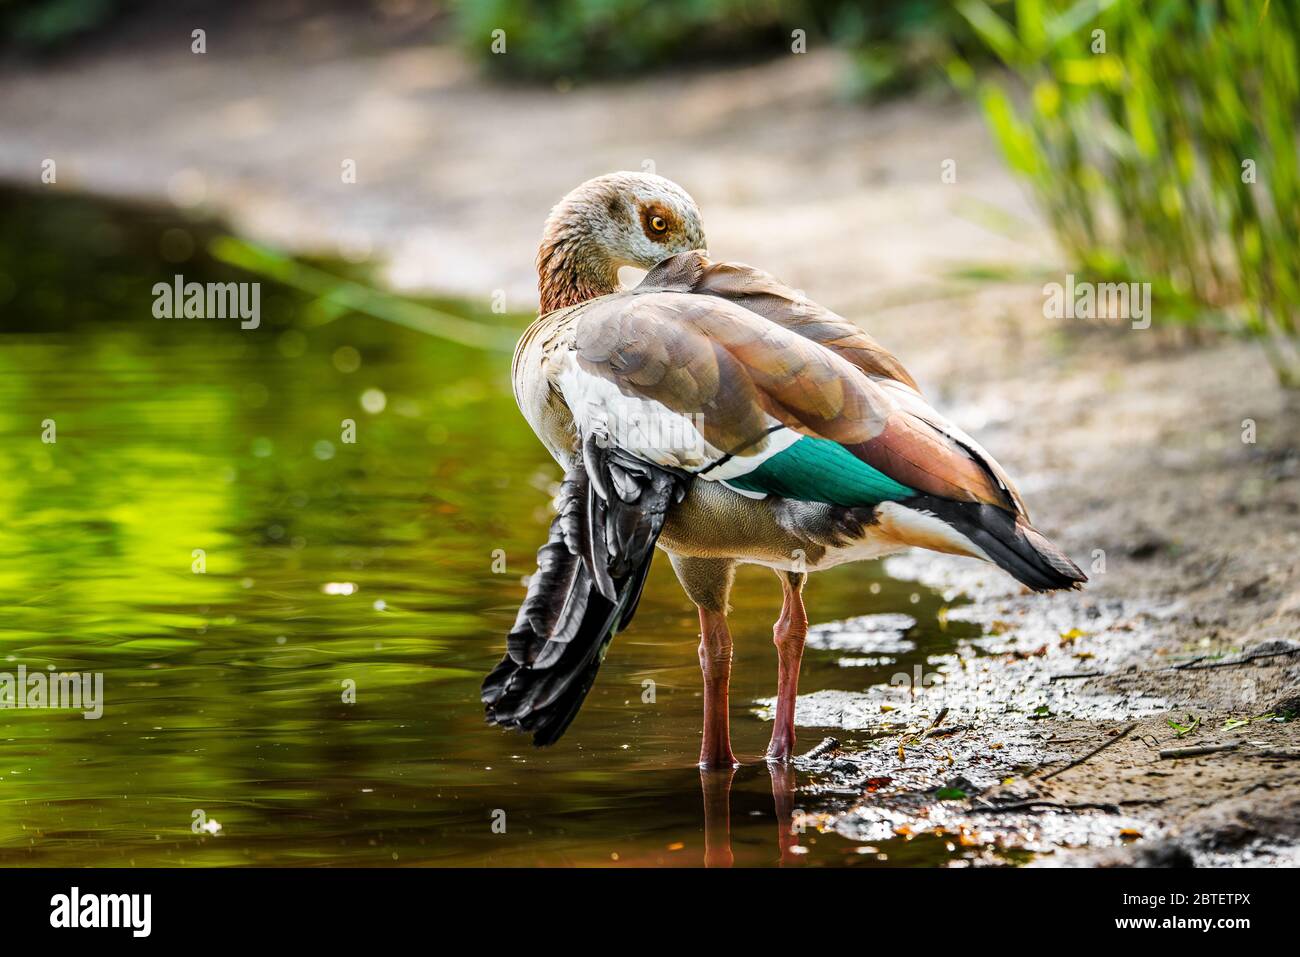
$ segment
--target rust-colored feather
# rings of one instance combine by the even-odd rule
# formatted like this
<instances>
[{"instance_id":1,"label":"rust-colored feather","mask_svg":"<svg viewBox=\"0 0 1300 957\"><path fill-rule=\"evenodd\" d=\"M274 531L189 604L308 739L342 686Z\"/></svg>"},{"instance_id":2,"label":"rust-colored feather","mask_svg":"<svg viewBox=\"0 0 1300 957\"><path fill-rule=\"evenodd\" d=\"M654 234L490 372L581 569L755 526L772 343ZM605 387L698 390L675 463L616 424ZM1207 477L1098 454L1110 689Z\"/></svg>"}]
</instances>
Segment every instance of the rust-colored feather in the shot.
<instances>
[{"instance_id":1,"label":"rust-colored feather","mask_svg":"<svg viewBox=\"0 0 1300 957\"><path fill-rule=\"evenodd\" d=\"M695 251L677 255L661 263L645 278L642 285L712 296L732 302L830 350L869 375L898 380L916 389L916 384L901 362L857 325L801 295L766 272L738 263L712 263L702 252Z\"/></svg>"},{"instance_id":2,"label":"rust-colored feather","mask_svg":"<svg viewBox=\"0 0 1300 957\"><path fill-rule=\"evenodd\" d=\"M1014 504L998 487L989 473L974 459L959 448L954 448L951 441L922 422L905 414L895 414L882 434L868 442L847 446L854 455L898 481L922 492L953 500L987 503L1014 511Z\"/></svg>"},{"instance_id":3,"label":"rust-colored feather","mask_svg":"<svg viewBox=\"0 0 1300 957\"><path fill-rule=\"evenodd\" d=\"M652 399L677 412L702 415L706 438L720 449L759 448L771 417L798 431L843 442L865 442L880 432L891 406L866 376L831 352L740 307L716 299L663 291L649 291L595 301L584 309L574 330L579 363L585 370L614 382L625 394Z\"/></svg>"},{"instance_id":4,"label":"rust-colored feather","mask_svg":"<svg viewBox=\"0 0 1300 957\"><path fill-rule=\"evenodd\" d=\"M715 297L730 301L836 354L873 379L892 407L884 431L866 442L841 437L846 431L830 426L816 434L842 442L865 461L903 483L927 493L957 500L988 503L1021 515L1026 511L1017 491L1000 466L972 440L943 419L921 396L917 385L900 361L858 326L802 296L767 273L740 263L713 263L699 251L680 254L658 265L644 280L641 287L653 286ZM822 395L830 387L820 384Z\"/></svg>"},{"instance_id":5,"label":"rust-colored feather","mask_svg":"<svg viewBox=\"0 0 1300 957\"><path fill-rule=\"evenodd\" d=\"M973 441L928 405L899 361L854 324L803 298L767 274L740 264L712 263L700 252L676 255L660 264L628 295L606 297L581 306L574 337L581 368L614 382L624 394L657 401L678 413L701 414L705 439L723 451L762 451L772 418L801 433L839 442L865 462L918 492L956 501L988 504L1024 516L1020 496L998 464Z\"/></svg>"}]
</instances>

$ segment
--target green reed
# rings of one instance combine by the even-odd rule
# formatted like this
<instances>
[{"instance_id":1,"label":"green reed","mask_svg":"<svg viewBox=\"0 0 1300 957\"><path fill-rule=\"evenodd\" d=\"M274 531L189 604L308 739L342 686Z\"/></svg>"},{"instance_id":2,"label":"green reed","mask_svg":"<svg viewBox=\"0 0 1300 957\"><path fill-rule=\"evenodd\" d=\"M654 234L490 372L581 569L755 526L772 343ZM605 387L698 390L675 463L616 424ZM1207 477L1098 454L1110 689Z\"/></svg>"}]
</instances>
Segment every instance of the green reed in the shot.
<instances>
[{"instance_id":1,"label":"green reed","mask_svg":"<svg viewBox=\"0 0 1300 957\"><path fill-rule=\"evenodd\" d=\"M1018 0L1013 5L962 0L958 9L1011 74L979 83L978 92L991 128L1012 168L1027 181L1072 264L1104 277L1152 282L1157 322L1232 328L1263 340L1283 382L1300 387L1300 184L1295 125L1300 112L1300 14L1294 4L1264 0L1079 0Z\"/></svg>"}]
</instances>

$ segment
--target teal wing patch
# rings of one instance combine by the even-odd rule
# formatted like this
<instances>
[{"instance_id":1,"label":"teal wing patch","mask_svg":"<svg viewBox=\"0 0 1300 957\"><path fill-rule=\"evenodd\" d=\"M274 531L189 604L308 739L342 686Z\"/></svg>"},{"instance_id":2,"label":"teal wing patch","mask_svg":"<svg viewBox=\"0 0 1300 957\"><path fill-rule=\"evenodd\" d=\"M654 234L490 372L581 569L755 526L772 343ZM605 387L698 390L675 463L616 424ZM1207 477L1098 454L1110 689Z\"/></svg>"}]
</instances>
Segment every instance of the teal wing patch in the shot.
<instances>
[{"instance_id":1,"label":"teal wing patch","mask_svg":"<svg viewBox=\"0 0 1300 957\"><path fill-rule=\"evenodd\" d=\"M916 490L902 484L857 458L839 443L825 439L803 436L792 445L764 461L750 472L727 480L726 484L747 491L806 501L814 501L843 506L864 506L905 499L917 494Z\"/></svg>"}]
</instances>

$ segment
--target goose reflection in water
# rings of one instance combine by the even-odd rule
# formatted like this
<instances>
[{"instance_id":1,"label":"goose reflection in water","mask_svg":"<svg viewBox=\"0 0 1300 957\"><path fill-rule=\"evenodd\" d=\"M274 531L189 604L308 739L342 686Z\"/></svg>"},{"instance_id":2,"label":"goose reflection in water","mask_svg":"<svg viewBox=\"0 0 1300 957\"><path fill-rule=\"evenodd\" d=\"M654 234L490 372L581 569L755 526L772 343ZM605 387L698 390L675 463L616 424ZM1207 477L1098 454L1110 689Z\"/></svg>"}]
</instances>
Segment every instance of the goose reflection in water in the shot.
<instances>
[{"instance_id":1,"label":"goose reflection in water","mask_svg":"<svg viewBox=\"0 0 1300 957\"><path fill-rule=\"evenodd\" d=\"M704 813L704 862L706 867L731 867L735 863L731 843L730 799L732 785L737 768L710 769L701 768L700 775ZM778 845L781 865L796 863L805 850L799 843L793 806L794 768L788 764L769 763L767 767L770 777L775 810Z\"/></svg>"}]
</instances>

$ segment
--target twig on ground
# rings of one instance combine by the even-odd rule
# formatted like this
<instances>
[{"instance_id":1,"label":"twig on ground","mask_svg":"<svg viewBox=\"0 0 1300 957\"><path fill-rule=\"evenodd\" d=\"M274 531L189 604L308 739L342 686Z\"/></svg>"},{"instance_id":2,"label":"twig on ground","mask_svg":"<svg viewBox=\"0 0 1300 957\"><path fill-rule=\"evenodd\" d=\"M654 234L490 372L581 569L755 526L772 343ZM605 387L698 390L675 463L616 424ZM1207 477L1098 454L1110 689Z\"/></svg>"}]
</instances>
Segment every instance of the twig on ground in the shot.
<instances>
[{"instance_id":1,"label":"twig on ground","mask_svg":"<svg viewBox=\"0 0 1300 957\"><path fill-rule=\"evenodd\" d=\"M1137 722L1133 722L1116 735L1083 756L1058 769L1043 776L1042 780L1047 780L1084 763L1102 751L1123 739L1137 727Z\"/></svg>"},{"instance_id":2,"label":"twig on ground","mask_svg":"<svg viewBox=\"0 0 1300 957\"><path fill-rule=\"evenodd\" d=\"M1146 668L1129 674L1145 675L1163 671L1207 671L1211 668L1230 668L1258 661L1263 658L1279 658L1289 654L1300 654L1300 648L1289 648L1283 651L1261 651L1257 654L1249 654L1242 658L1235 658L1230 661L1211 662L1207 664L1201 664L1210 655L1200 654L1181 664L1171 664L1166 668ZM1074 671L1066 675L1051 675L1047 681L1068 681L1081 680L1085 677L1102 677L1125 674L1121 671Z\"/></svg>"},{"instance_id":3,"label":"twig on ground","mask_svg":"<svg viewBox=\"0 0 1300 957\"><path fill-rule=\"evenodd\" d=\"M901 761L901 749L906 746L918 744L933 734L942 735L956 730L960 730L966 726L955 727L951 730L945 729L940 730L939 726L949 712L949 707L943 707L928 726L919 733L912 731L909 727L904 729L899 736L900 759Z\"/></svg>"},{"instance_id":4,"label":"twig on ground","mask_svg":"<svg viewBox=\"0 0 1300 957\"><path fill-rule=\"evenodd\" d=\"M1093 802L1065 803L1046 800L1036 800L971 808L972 813L1006 813L1039 809L1068 811L1091 810L1100 810L1112 813L1118 813L1122 807L1132 805L1158 805L1164 803L1165 798L1155 798L1153 799L1129 799L1114 803Z\"/></svg>"},{"instance_id":5,"label":"twig on ground","mask_svg":"<svg viewBox=\"0 0 1300 957\"><path fill-rule=\"evenodd\" d=\"M1203 660L1204 656L1174 667L1172 670L1206 670L1214 668L1229 667L1245 664L1257 660L1282 656L1300 654L1300 648L1258 653L1231 660L1223 661L1215 661L1196 667L1197 663Z\"/></svg>"},{"instance_id":6,"label":"twig on ground","mask_svg":"<svg viewBox=\"0 0 1300 957\"><path fill-rule=\"evenodd\" d=\"M803 756L805 760L817 760L827 756L839 748L840 742L834 737L828 736L812 749Z\"/></svg>"},{"instance_id":7,"label":"twig on ground","mask_svg":"<svg viewBox=\"0 0 1300 957\"><path fill-rule=\"evenodd\" d=\"M1238 743L1215 745L1205 745L1180 748L1164 749L1159 752L1158 757L1163 760L1184 758L1235 750L1239 747Z\"/></svg>"},{"instance_id":8,"label":"twig on ground","mask_svg":"<svg viewBox=\"0 0 1300 957\"><path fill-rule=\"evenodd\" d=\"M965 724L959 724L942 727L932 727L921 734L921 740L926 740L932 737L941 737L953 735L970 729L971 725Z\"/></svg>"},{"instance_id":9,"label":"twig on ground","mask_svg":"<svg viewBox=\"0 0 1300 957\"><path fill-rule=\"evenodd\" d=\"M1274 790L1279 786L1276 782L1268 781L1261 781L1251 785L1241 792L1242 796L1248 795L1258 790Z\"/></svg>"},{"instance_id":10,"label":"twig on ground","mask_svg":"<svg viewBox=\"0 0 1300 957\"><path fill-rule=\"evenodd\" d=\"M1138 674L1164 672L1174 670L1203 670L1244 665L1254 661L1276 657L1300 654L1300 648L1279 651L1263 652L1227 660L1212 661L1207 664L1200 664L1212 656L1200 655L1182 663L1164 668L1143 669L1127 673ZM1049 682L1084 679L1126 673L1126 672L1087 671L1053 675L1049 677Z\"/></svg>"}]
</instances>

